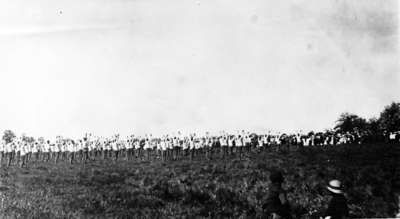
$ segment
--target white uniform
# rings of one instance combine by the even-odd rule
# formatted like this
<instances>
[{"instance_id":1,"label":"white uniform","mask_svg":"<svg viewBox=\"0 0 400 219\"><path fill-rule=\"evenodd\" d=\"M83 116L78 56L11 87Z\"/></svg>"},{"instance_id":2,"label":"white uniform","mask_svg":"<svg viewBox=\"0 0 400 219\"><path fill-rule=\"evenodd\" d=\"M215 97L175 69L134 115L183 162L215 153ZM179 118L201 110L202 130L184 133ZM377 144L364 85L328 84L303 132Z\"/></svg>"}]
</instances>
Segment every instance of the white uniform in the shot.
<instances>
[{"instance_id":1,"label":"white uniform","mask_svg":"<svg viewBox=\"0 0 400 219\"><path fill-rule=\"evenodd\" d=\"M128 143L127 141L127 148L128 150L133 148L133 143L130 139Z\"/></svg>"},{"instance_id":2,"label":"white uniform","mask_svg":"<svg viewBox=\"0 0 400 219\"><path fill-rule=\"evenodd\" d=\"M54 152L60 152L61 150L60 151L61 147L61 143L56 143L54 146Z\"/></svg>"},{"instance_id":3,"label":"white uniform","mask_svg":"<svg viewBox=\"0 0 400 219\"><path fill-rule=\"evenodd\" d=\"M243 145L243 138L241 137L239 138L238 136L236 139L236 144L238 147L242 147Z\"/></svg>"},{"instance_id":4,"label":"white uniform","mask_svg":"<svg viewBox=\"0 0 400 219\"><path fill-rule=\"evenodd\" d=\"M140 141L139 140L135 140L134 144L134 148L137 149L141 148L140 147Z\"/></svg>"},{"instance_id":5,"label":"white uniform","mask_svg":"<svg viewBox=\"0 0 400 219\"><path fill-rule=\"evenodd\" d=\"M305 146L309 146L310 142L310 138L309 139L308 137L304 139L303 137L303 145Z\"/></svg>"},{"instance_id":6,"label":"white uniform","mask_svg":"<svg viewBox=\"0 0 400 219\"><path fill-rule=\"evenodd\" d=\"M195 149L195 146L194 141L192 138L189 142L189 145L190 149Z\"/></svg>"},{"instance_id":7,"label":"white uniform","mask_svg":"<svg viewBox=\"0 0 400 219\"><path fill-rule=\"evenodd\" d=\"M32 153L38 153L39 149L38 145L39 146L40 145L36 143L32 145Z\"/></svg>"},{"instance_id":8,"label":"white uniform","mask_svg":"<svg viewBox=\"0 0 400 219\"><path fill-rule=\"evenodd\" d=\"M173 146L172 139L171 139L167 141L167 148L169 149L173 149Z\"/></svg>"},{"instance_id":9,"label":"white uniform","mask_svg":"<svg viewBox=\"0 0 400 219\"><path fill-rule=\"evenodd\" d=\"M298 143L298 144L302 142L301 139L300 135L296 135L296 143Z\"/></svg>"},{"instance_id":10,"label":"white uniform","mask_svg":"<svg viewBox=\"0 0 400 219\"><path fill-rule=\"evenodd\" d=\"M250 137L249 136L245 136L244 141L244 145L252 143L251 142Z\"/></svg>"},{"instance_id":11,"label":"white uniform","mask_svg":"<svg viewBox=\"0 0 400 219\"><path fill-rule=\"evenodd\" d=\"M111 144L112 150L117 151L118 150L118 146L116 141L113 141Z\"/></svg>"},{"instance_id":12,"label":"white uniform","mask_svg":"<svg viewBox=\"0 0 400 219\"><path fill-rule=\"evenodd\" d=\"M179 147L180 146L180 142L178 141L181 141L177 138L174 138L173 145L175 147Z\"/></svg>"},{"instance_id":13,"label":"white uniform","mask_svg":"<svg viewBox=\"0 0 400 219\"><path fill-rule=\"evenodd\" d=\"M160 149L164 151L167 149L166 141L165 140L161 140L160 145Z\"/></svg>"},{"instance_id":14,"label":"white uniform","mask_svg":"<svg viewBox=\"0 0 400 219\"><path fill-rule=\"evenodd\" d=\"M228 140L228 145L229 147L233 147L233 138L230 137Z\"/></svg>"},{"instance_id":15,"label":"white uniform","mask_svg":"<svg viewBox=\"0 0 400 219\"><path fill-rule=\"evenodd\" d=\"M27 143L21 143L19 144L20 150L20 155L23 156L27 153Z\"/></svg>"},{"instance_id":16,"label":"white uniform","mask_svg":"<svg viewBox=\"0 0 400 219\"><path fill-rule=\"evenodd\" d=\"M46 142L44 145L44 148L45 152L51 152L51 148L50 144Z\"/></svg>"},{"instance_id":17,"label":"white uniform","mask_svg":"<svg viewBox=\"0 0 400 219\"><path fill-rule=\"evenodd\" d=\"M68 142L67 147L68 152L75 152L73 145L73 143L72 142Z\"/></svg>"},{"instance_id":18,"label":"white uniform","mask_svg":"<svg viewBox=\"0 0 400 219\"><path fill-rule=\"evenodd\" d=\"M183 149L185 150L189 148L189 142L186 140L184 140L183 145Z\"/></svg>"},{"instance_id":19,"label":"white uniform","mask_svg":"<svg viewBox=\"0 0 400 219\"><path fill-rule=\"evenodd\" d=\"M10 146L10 143L4 143L4 151L5 153L9 153L10 152L9 148L10 148L9 144Z\"/></svg>"},{"instance_id":20,"label":"white uniform","mask_svg":"<svg viewBox=\"0 0 400 219\"><path fill-rule=\"evenodd\" d=\"M194 148L196 149L200 149L202 146L202 140L200 139L195 141L194 142Z\"/></svg>"},{"instance_id":21,"label":"white uniform","mask_svg":"<svg viewBox=\"0 0 400 219\"><path fill-rule=\"evenodd\" d=\"M281 143L281 139L278 137L274 138L276 139L276 144L280 145Z\"/></svg>"},{"instance_id":22,"label":"white uniform","mask_svg":"<svg viewBox=\"0 0 400 219\"><path fill-rule=\"evenodd\" d=\"M328 137L325 137L323 145L325 146L328 145L329 139Z\"/></svg>"},{"instance_id":23,"label":"white uniform","mask_svg":"<svg viewBox=\"0 0 400 219\"><path fill-rule=\"evenodd\" d=\"M145 140L144 149L150 149L150 145L149 140Z\"/></svg>"},{"instance_id":24,"label":"white uniform","mask_svg":"<svg viewBox=\"0 0 400 219\"><path fill-rule=\"evenodd\" d=\"M396 138L396 133L390 133L389 138L391 140L395 140Z\"/></svg>"},{"instance_id":25,"label":"white uniform","mask_svg":"<svg viewBox=\"0 0 400 219\"><path fill-rule=\"evenodd\" d=\"M219 140L219 142L221 146L225 146L225 145L224 141L222 137L220 137Z\"/></svg>"},{"instance_id":26,"label":"white uniform","mask_svg":"<svg viewBox=\"0 0 400 219\"><path fill-rule=\"evenodd\" d=\"M119 145L120 145L119 149L124 150L122 149L126 149L126 142L124 140L120 140L122 141L119 141Z\"/></svg>"},{"instance_id":27,"label":"white uniform","mask_svg":"<svg viewBox=\"0 0 400 219\"><path fill-rule=\"evenodd\" d=\"M264 145L268 145L268 140L267 136L264 135L262 138L262 140Z\"/></svg>"}]
</instances>

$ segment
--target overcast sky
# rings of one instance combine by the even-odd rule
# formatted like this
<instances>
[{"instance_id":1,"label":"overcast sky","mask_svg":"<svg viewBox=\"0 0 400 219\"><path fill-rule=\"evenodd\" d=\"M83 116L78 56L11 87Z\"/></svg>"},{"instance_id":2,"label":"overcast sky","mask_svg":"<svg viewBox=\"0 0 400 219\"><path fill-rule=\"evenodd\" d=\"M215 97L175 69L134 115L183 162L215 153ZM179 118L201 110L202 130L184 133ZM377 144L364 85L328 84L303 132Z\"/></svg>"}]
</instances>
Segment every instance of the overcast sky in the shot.
<instances>
[{"instance_id":1,"label":"overcast sky","mask_svg":"<svg viewBox=\"0 0 400 219\"><path fill-rule=\"evenodd\" d=\"M398 0L295 0L283 1L259 0L249 1L213 0L1 0L0 5L0 130L11 129L17 133L38 136L64 135L74 137L90 132L100 135L122 134L169 133L176 131L234 131L244 129L255 131L278 130L285 131L331 128L341 112L352 112L365 117L377 116L384 106L400 99L399 38L398 30L399 10Z\"/></svg>"}]
</instances>

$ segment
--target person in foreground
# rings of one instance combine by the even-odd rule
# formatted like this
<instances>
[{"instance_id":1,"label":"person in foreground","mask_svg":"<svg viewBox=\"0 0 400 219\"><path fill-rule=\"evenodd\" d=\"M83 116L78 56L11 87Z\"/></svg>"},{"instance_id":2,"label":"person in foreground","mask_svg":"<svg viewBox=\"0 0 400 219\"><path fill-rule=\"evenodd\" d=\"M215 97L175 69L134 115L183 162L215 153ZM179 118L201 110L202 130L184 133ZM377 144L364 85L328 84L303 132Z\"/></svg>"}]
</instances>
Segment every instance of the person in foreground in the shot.
<instances>
[{"instance_id":1,"label":"person in foreground","mask_svg":"<svg viewBox=\"0 0 400 219\"><path fill-rule=\"evenodd\" d=\"M332 197L329 204L324 216L323 219L343 219L348 217L349 213L347 204L347 200L343 194L341 183L340 181L335 179L330 181L327 187L328 192L329 192Z\"/></svg>"},{"instance_id":2,"label":"person in foreground","mask_svg":"<svg viewBox=\"0 0 400 219\"><path fill-rule=\"evenodd\" d=\"M284 182L284 178L281 172L279 171L273 171L270 175L271 186L269 190L270 190L269 194L263 206L264 211L267 215L272 216L273 219L281 218L284 219L291 219L292 217L290 212L291 212L290 206L287 199L286 194L282 187L282 183Z\"/></svg>"}]
</instances>

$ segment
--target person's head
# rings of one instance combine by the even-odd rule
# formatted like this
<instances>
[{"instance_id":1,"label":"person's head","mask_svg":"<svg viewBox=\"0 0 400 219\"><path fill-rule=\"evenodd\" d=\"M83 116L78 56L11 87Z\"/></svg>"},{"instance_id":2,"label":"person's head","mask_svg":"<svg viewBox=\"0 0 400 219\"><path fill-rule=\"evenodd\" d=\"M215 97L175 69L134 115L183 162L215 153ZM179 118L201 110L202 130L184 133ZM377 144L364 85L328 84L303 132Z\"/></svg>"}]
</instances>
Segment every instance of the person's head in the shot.
<instances>
[{"instance_id":1,"label":"person's head","mask_svg":"<svg viewBox=\"0 0 400 219\"><path fill-rule=\"evenodd\" d=\"M343 193L343 189L340 181L335 179L333 180L332 180L328 183L327 187L326 187L328 191L332 194L341 194Z\"/></svg>"},{"instance_id":2,"label":"person's head","mask_svg":"<svg viewBox=\"0 0 400 219\"><path fill-rule=\"evenodd\" d=\"M269 178L270 178L271 183L275 184L279 184L283 183L284 179L284 178L281 172L277 170L273 171L272 171Z\"/></svg>"}]
</instances>

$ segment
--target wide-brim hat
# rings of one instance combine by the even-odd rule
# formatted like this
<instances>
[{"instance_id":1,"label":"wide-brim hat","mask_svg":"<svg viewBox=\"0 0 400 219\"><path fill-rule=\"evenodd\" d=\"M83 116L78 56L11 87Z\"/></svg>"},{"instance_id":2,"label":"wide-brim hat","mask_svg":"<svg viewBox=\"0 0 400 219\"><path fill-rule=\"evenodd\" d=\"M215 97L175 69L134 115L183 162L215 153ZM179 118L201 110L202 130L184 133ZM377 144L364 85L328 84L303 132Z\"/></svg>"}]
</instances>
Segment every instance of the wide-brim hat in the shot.
<instances>
[{"instance_id":1,"label":"wide-brim hat","mask_svg":"<svg viewBox=\"0 0 400 219\"><path fill-rule=\"evenodd\" d=\"M331 180L328 185L327 188L327 189L333 193L340 194L342 194L343 193L341 183L339 180Z\"/></svg>"},{"instance_id":2,"label":"wide-brim hat","mask_svg":"<svg viewBox=\"0 0 400 219\"><path fill-rule=\"evenodd\" d=\"M284 180L283 174L279 171L277 170L273 170L275 171L272 171L270 175L270 179L272 183L282 183Z\"/></svg>"}]
</instances>

